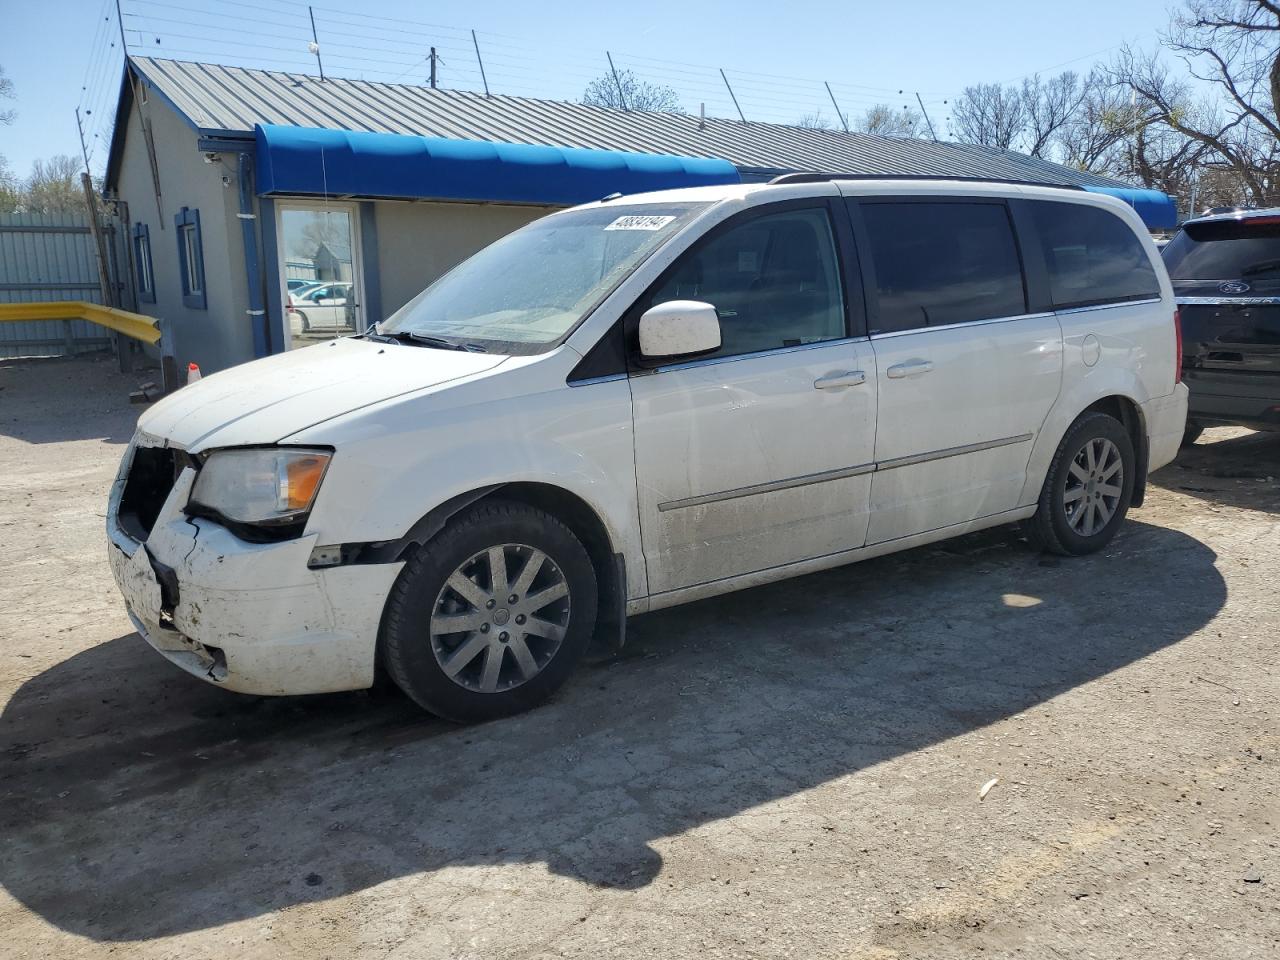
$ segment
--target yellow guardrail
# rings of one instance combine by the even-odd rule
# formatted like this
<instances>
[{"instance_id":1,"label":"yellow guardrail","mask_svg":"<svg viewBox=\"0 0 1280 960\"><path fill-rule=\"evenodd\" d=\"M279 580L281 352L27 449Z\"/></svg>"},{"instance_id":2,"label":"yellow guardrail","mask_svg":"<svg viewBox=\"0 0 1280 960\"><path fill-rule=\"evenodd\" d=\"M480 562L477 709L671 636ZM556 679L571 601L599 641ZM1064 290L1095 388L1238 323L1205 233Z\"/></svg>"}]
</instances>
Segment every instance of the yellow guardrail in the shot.
<instances>
[{"instance_id":1,"label":"yellow guardrail","mask_svg":"<svg viewBox=\"0 0 1280 960\"><path fill-rule=\"evenodd\" d=\"M157 343L162 337L155 318L84 301L53 301L47 302L0 304L0 321L20 321L82 319L116 331L129 337L151 344Z\"/></svg>"}]
</instances>

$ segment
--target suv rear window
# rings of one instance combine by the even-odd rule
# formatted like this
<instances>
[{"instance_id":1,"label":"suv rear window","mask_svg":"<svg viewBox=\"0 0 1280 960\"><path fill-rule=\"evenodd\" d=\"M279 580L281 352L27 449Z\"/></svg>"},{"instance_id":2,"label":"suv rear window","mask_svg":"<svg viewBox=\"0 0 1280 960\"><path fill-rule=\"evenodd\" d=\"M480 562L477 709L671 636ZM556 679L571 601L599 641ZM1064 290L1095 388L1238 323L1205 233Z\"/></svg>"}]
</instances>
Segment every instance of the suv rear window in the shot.
<instances>
[{"instance_id":1,"label":"suv rear window","mask_svg":"<svg viewBox=\"0 0 1280 960\"><path fill-rule=\"evenodd\" d=\"M1179 280L1280 279L1280 218L1268 217L1186 224L1163 251L1164 262L1172 278Z\"/></svg>"},{"instance_id":2,"label":"suv rear window","mask_svg":"<svg viewBox=\"0 0 1280 960\"><path fill-rule=\"evenodd\" d=\"M1014 316L1027 312L1022 270L1007 209L1003 202L890 202L862 200L859 205L869 238L879 300L879 320L875 332L888 332Z\"/></svg>"},{"instance_id":3,"label":"suv rear window","mask_svg":"<svg viewBox=\"0 0 1280 960\"><path fill-rule=\"evenodd\" d=\"M1044 254L1053 306L1058 309L1159 297L1160 293L1157 276L1140 239L1122 219L1102 208L1076 203L1031 200L1030 206Z\"/></svg>"}]
</instances>

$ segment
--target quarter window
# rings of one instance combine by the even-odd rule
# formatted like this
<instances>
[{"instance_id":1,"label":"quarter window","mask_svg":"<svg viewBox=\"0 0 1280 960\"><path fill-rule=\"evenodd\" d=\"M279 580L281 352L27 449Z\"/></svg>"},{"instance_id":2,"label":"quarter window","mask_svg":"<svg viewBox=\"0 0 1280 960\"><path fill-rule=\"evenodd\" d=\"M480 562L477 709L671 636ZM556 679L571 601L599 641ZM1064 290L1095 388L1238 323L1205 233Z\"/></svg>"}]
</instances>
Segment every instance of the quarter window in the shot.
<instances>
[{"instance_id":1,"label":"quarter window","mask_svg":"<svg viewBox=\"0 0 1280 960\"><path fill-rule=\"evenodd\" d=\"M1031 201L1030 206L1044 254L1053 306L1059 309L1119 301L1159 297L1159 283L1144 246L1129 225L1105 209L1085 204L1049 201Z\"/></svg>"},{"instance_id":2,"label":"quarter window","mask_svg":"<svg viewBox=\"0 0 1280 960\"><path fill-rule=\"evenodd\" d=\"M696 300L713 304L720 318L722 338L721 350L708 356L726 357L837 339L846 336L844 308L834 239L826 207L790 209L758 216L728 227L685 254L658 286L648 305L675 300Z\"/></svg>"},{"instance_id":3,"label":"quarter window","mask_svg":"<svg viewBox=\"0 0 1280 960\"><path fill-rule=\"evenodd\" d=\"M175 217L183 301L185 306L200 309L206 309L206 296L199 214L198 210L183 207Z\"/></svg>"},{"instance_id":4,"label":"quarter window","mask_svg":"<svg viewBox=\"0 0 1280 960\"><path fill-rule=\"evenodd\" d=\"M1026 312L1025 292L1020 261L1007 208L1002 202L863 202L859 205L869 238L879 302L879 319L872 332L889 332L1014 316Z\"/></svg>"}]
</instances>

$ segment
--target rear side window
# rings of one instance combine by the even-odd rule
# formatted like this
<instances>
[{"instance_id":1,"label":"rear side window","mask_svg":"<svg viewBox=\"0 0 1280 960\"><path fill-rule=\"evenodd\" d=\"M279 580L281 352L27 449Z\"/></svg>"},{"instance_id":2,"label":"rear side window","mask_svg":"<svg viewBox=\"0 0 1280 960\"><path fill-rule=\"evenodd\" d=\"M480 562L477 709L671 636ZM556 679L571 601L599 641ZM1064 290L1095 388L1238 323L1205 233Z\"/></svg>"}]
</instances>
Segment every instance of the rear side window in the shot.
<instances>
[{"instance_id":1,"label":"rear side window","mask_svg":"<svg viewBox=\"0 0 1280 960\"><path fill-rule=\"evenodd\" d=\"M1159 282L1141 240L1123 220L1103 208L1067 202L1030 201L1032 218L1039 235L1048 274L1052 304L1057 309L1159 297Z\"/></svg>"},{"instance_id":2,"label":"rear side window","mask_svg":"<svg viewBox=\"0 0 1280 960\"><path fill-rule=\"evenodd\" d=\"M1165 248L1163 259L1171 277L1178 280L1276 280L1280 279L1280 219L1271 216L1233 220L1187 224Z\"/></svg>"},{"instance_id":3,"label":"rear side window","mask_svg":"<svg viewBox=\"0 0 1280 960\"><path fill-rule=\"evenodd\" d=\"M984 320L1026 313L1026 303L1022 271L1008 211L1004 203L978 202L863 202L859 204L868 234L878 293L879 319L874 332L887 332Z\"/></svg>"}]
</instances>

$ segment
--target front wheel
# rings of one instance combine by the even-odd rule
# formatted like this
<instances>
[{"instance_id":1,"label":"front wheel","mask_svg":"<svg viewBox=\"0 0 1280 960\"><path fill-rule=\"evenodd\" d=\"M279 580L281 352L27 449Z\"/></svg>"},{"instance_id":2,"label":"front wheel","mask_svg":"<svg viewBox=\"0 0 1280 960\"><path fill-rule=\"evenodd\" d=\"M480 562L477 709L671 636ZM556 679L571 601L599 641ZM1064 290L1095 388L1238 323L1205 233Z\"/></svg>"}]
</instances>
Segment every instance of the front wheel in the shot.
<instances>
[{"instance_id":1,"label":"front wheel","mask_svg":"<svg viewBox=\"0 0 1280 960\"><path fill-rule=\"evenodd\" d=\"M1131 440L1123 425L1110 415L1089 412L1078 419L1063 438L1052 460L1040 497L1036 514L1027 522L1026 529L1034 545L1051 552L1067 555L1083 555L1102 549L1115 535L1123 521L1132 498L1135 476L1135 457Z\"/></svg>"},{"instance_id":2,"label":"front wheel","mask_svg":"<svg viewBox=\"0 0 1280 960\"><path fill-rule=\"evenodd\" d=\"M596 624L597 581L591 560L578 538L556 517L525 504L494 501L478 504L459 515L409 560L390 593L382 627L382 650L385 666L397 685L422 707L444 718L460 722L478 722L522 712L545 700L565 681L587 647Z\"/></svg>"}]
</instances>

